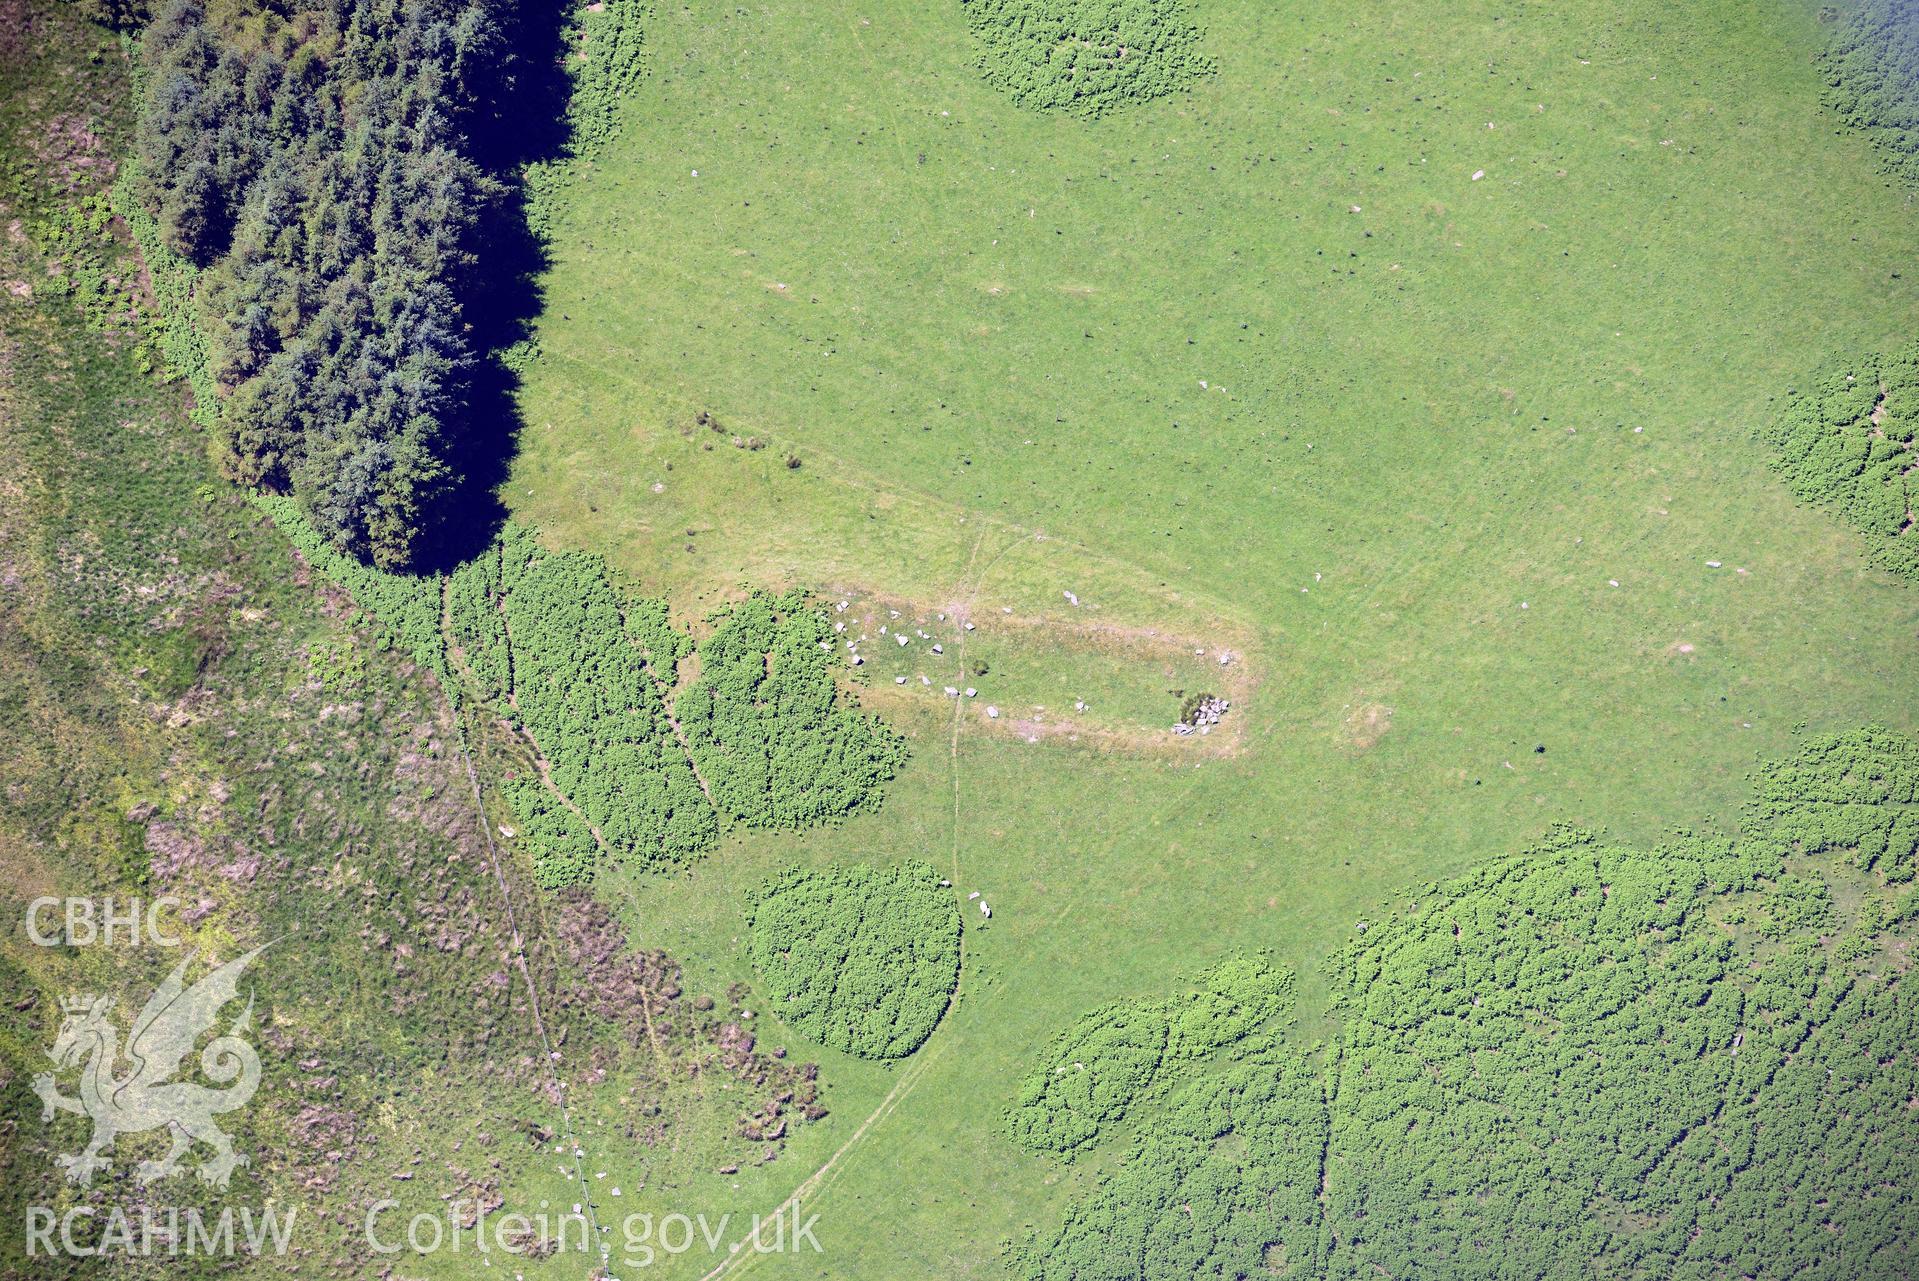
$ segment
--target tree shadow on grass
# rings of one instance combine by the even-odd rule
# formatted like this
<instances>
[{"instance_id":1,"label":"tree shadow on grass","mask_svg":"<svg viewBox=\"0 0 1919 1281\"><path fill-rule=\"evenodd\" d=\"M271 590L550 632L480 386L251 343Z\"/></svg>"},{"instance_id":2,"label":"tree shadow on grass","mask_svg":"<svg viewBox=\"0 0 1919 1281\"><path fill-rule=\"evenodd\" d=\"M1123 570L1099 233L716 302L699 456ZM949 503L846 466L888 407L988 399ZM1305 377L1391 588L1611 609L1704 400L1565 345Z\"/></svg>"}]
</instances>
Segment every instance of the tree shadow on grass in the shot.
<instances>
[{"instance_id":1,"label":"tree shadow on grass","mask_svg":"<svg viewBox=\"0 0 1919 1281\"><path fill-rule=\"evenodd\" d=\"M531 225L524 176L529 166L564 160L570 151L567 105L572 82L563 65L571 0L535 0L531 3L502 5L501 27L494 47L501 52L473 111L467 150L473 161L497 183L497 193L482 212L470 242L472 265L458 287L474 361L467 385L467 417L448 462L456 478L432 520L433 537L420 548L415 567L420 572L446 571L480 553L495 540L508 513L501 495L517 447L520 425L517 401L520 379L507 360L509 351L528 339L543 305L542 277L550 262L546 246Z\"/></svg>"}]
</instances>

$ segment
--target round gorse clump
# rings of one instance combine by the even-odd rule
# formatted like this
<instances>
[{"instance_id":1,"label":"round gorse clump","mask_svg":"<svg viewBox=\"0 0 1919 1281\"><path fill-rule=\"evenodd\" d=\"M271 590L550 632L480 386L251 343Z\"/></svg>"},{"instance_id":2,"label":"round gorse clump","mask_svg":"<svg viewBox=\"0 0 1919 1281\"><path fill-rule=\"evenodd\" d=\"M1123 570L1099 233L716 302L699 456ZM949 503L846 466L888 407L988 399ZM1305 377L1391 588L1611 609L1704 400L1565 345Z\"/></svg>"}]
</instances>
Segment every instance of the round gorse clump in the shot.
<instances>
[{"instance_id":1,"label":"round gorse clump","mask_svg":"<svg viewBox=\"0 0 1919 1281\"><path fill-rule=\"evenodd\" d=\"M778 1015L789 1025L820 1043L864 1058L887 1059L911 1054L933 1032L951 999L959 973L961 924L957 903L929 864L911 861L884 868L850 865L790 870L763 883L748 909L751 954Z\"/></svg>"},{"instance_id":2,"label":"round gorse clump","mask_svg":"<svg viewBox=\"0 0 1919 1281\"><path fill-rule=\"evenodd\" d=\"M980 45L980 63L988 80L1024 107L1068 111L1091 118L1130 103L1143 102L1175 92L1213 69L1212 61L1199 51L1200 32L1189 16L1183 0L964 0L969 25Z\"/></svg>"}]
</instances>

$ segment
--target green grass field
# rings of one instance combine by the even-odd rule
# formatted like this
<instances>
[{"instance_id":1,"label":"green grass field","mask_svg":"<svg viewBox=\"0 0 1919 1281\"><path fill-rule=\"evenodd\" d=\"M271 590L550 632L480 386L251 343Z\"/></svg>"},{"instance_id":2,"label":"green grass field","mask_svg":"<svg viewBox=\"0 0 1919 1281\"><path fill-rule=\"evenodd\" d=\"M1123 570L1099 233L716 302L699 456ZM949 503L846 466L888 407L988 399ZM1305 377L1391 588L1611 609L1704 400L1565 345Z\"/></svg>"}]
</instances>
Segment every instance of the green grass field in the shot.
<instances>
[{"instance_id":1,"label":"green grass field","mask_svg":"<svg viewBox=\"0 0 1919 1281\"><path fill-rule=\"evenodd\" d=\"M478 680L477 652L403 654L217 474L177 391L152 378L159 322L95 166L130 150L123 43L64 8L0 3L6 163L0 183L0 691L1 853L11 911L39 892L187 888L200 946L287 937L263 1013L273 1094L241 1135L261 1159L231 1194L301 1205L315 1226L296 1258L238 1264L235 1276L365 1272L361 1212L389 1194L404 1214L482 1195L524 1214L588 1203L614 1277L1004 1278L1017 1248L1076 1224L1049 1277L1101 1248L1100 1199L1172 1191L1125 1229L1188 1201L1151 1271L1236 1212L1273 1275L1304 1274L1265 1210L1312 1202L1319 1264L1344 1277L1423 1249L1435 1274L1454 1227L1493 1218L1489 1265L1656 1258L1667 1193L1720 1237L1756 1221L1837 1277L1909 1272L1911 1064L1879 1051L1908 991L1919 755L1895 743L1817 770L1754 772L1827 730L1919 729L1919 597L1840 515L1795 503L1758 432L1832 355L1911 343L1914 197L1822 103L1814 5L1429 6L1417 12L1188 0L1202 75L1172 92L1087 115L1029 109L984 75L962 2L655 6L643 21L648 73L612 119L613 89L581 75L589 158L532 180L551 251L507 502L551 546L596 552L696 638L747 591L803 587L825 604L840 685L909 741L904 770L846 822L776 832L715 804L720 842L683 865L607 856L592 886L638 953L608 939L591 899L538 888L532 830L507 790L583 747ZM963 922L958 990L924 1043L895 1060L857 1057L789 1027L748 945L751 899L788 869L916 861L950 882ZM1165 1069L1070 1161L1015 1144L1006 1111L1065 1031L1097 1006L1177 1010L1202 970L1254 949L1297 974L1297 1019ZM83 1126L34 1120L52 992L147 965L13 940L0 961L25 994L0 1021L9 1205L81 1199L50 1162ZM1214 1196L1186 1196L1184 1087L1265 1077L1282 1123L1219 1130ZM591 1257L480 1257L471 1250L376 1259L402 1278L578 1278ZM1818 1170L1754 1213L1796 1144L1880 1190L1822 1221ZM823 1250L760 1256L743 1240L752 1218L798 1202ZM430 577L393 590L435 647L455 631L455 596ZM703 1215L718 1244L622 1241L631 1214ZM1753 1116L1777 1161L1701 1194ZM1210 735L1174 736L1183 700L1208 692L1233 701ZM173 1267L66 1262L49 1275L173 1276ZM1674 829L1731 830L1746 814L1755 840L1658 845ZM824 760L796 733L773 792ZM1724 1085L1777 1049L1779 1089ZM689 656L660 706L721 675ZM1636 1144L1695 1145L1625 1179ZM1566 822L1657 854L1541 836ZM1730 1100L1668 1130L1704 1080ZM621 792L609 754L568 784ZM1544 1169L1603 1169L1611 1187L1541 1180ZM1872 806L1824 804L1874 768ZM638 9L597 11L630 53ZM949 950L913 1004L939 1004ZM1497 1178L1513 1201L1448 1195ZM1275 1177L1259 1144L1306 1156ZM1751 1236L1699 1259L1767 1250Z\"/></svg>"},{"instance_id":2,"label":"green grass field","mask_svg":"<svg viewBox=\"0 0 1919 1281\"><path fill-rule=\"evenodd\" d=\"M787 583L971 610L984 652L1001 617L1146 628L1246 650L1255 675L1233 754L1137 752L997 733L935 701L889 710L915 754L878 813L820 833L734 839L688 875L640 881L624 901L638 940L683 954L699 983L748 979L742 895L785 862L924 857L995 908L985 928L970 910L959 1001L927 1046L896 1070L817 1050L833 1112L740 1195L715 1185L713 1202L764 1210L838 1153L807 1199L828 1254L754 1261L752 1275L996 1277L1004 1242L1056 1217L1076 1179L1008 1142L999 1120L1031 1051L1095 1003L1162 990L1230 948L1271 945L1300 972L1306 1036L1326 987L1320 961L1395 892L1525 844L1558 819L1646 842L1673 827L1732 823L1753 764L1788 752L1797 732L1879 720L1912 729L1919 602L1836 518L1794 505L1753 433L1830 351L1910 338L1912 201L1820 107L1812 5L1444 6L1413 12L1226 3L1195 5L1217 73L1187 92L1090 120L1023 110L981 79L959 5L662 5L647 30L652 68L617 136L575 180L556 240L509 503L557 544L593 548L695 617L749 584ZM1068 645L1019 649L1020 688L1078 689L1102 670ZM944 678L1011 703L949 643ZM1370 704L1391 712L1377 742L1348 723ZM1116 685L1150 708L1152 677Z\"/></svg>"}]
</instances>

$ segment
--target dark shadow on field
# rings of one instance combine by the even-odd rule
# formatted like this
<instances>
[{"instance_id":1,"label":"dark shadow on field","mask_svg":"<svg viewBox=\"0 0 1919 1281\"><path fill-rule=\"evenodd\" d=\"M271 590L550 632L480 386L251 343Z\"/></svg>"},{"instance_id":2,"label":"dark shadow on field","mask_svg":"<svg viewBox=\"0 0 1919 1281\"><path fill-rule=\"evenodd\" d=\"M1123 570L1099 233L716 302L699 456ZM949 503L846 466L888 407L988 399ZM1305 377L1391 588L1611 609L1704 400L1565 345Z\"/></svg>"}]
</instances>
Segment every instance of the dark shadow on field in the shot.
<instances>
[{"instance_id":1,"label":"dark shadow on field","mask_svg":"<svg viewBox=\"0 0 1919 1281\"><path fill-rule=\"evenodd\" d=\"M566 0L535 0L505 7L494 47L503 52L474 112L468 146L473 161L497 183L496 194L479 216L470 244L471 267L458 286L474 358L468 389L468 418L449 463L457 480L441 501L432 544L422 547L415 568L424 573L450 569L479 553L495 539L508 512L500 496L516 449L520 427L516 399L520 378L505 360L509 350L529 337L544 301L539 281L549 262L546 247L530 225L523 174L529 165L560 160L568 154L569 134L566 113L570 82L564 67L565 36L571 4Z\"/></svg>"}]
</instances>

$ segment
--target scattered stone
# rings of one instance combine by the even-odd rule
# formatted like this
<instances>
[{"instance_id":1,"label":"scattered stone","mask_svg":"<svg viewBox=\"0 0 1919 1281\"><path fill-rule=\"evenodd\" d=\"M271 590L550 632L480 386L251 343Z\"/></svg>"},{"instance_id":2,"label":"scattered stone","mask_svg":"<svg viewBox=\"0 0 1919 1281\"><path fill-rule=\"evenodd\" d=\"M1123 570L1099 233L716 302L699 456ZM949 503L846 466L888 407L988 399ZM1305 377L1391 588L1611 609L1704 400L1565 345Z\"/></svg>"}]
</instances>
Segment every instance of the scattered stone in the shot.
<instances>
[{"instance_id":1,"label":"scattered stone","mask_svg":"<svg viewBox=\"0 0 1919 1281\"><path fill-rule=\"evenodd\" d=\"M1211 694L1201 694L1191 697L1181 709L1180 728L1176 728L1175 733L1190 733L1195 730L1205 731L1221 720L1230 706L1230 701Z\"/></svg>"}]
</instances>

